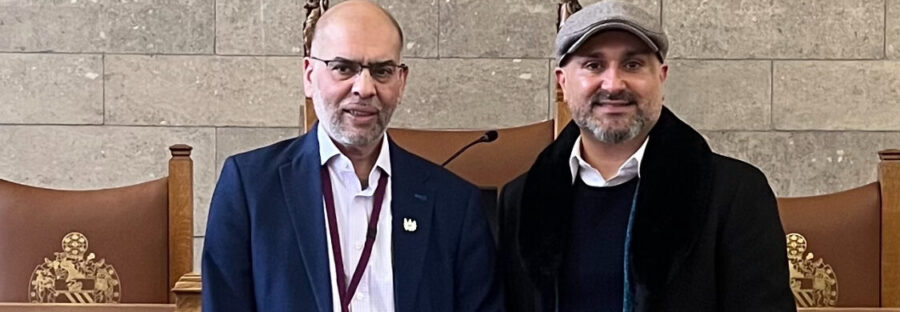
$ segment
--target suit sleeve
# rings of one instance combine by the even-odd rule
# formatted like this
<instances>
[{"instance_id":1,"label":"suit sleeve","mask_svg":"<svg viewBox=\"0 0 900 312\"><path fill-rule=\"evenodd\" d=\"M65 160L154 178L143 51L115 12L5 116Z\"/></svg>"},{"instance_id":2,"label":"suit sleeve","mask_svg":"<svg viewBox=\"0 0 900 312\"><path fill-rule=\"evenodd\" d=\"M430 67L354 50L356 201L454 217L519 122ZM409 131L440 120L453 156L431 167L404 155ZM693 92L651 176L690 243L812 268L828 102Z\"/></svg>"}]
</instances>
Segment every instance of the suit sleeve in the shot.
<instances>
[{"instance_id":1,"label":"suit sleeve","mask_svg":"<svg viewBox=\"0 0 900 312\"><path fill-rule=\"evenodd\" d=\"M775 197L763 174L754 168L753 172L738 181L739 185L722 225L719 245L722 247L718 254L718 262L717 269L720 311L796 311L793 295L790 288L785 236L778 212Z\"/></svg>"},{"instance_id":2,"label":"suit sleeve","mask_svg":"<svg viewBox=\"0 0 900 312\"><path fill-rule=\"evenodd\" d=\"M211 201L202 258L202 306L204 311L256 311L252 277L250 245L250 224L244 189L239 169L234 159L229 157L225 163Z\"/></svg>"},{"instance_id":3,"label":"suit sleeve","mask_svg":"<svg viewBox=\"0 0 900 312\"><path fill-rule=\"evenodd\" d=\"M454 285L456 296L456 311L502 311L502 293L500 292L495 271L495 245L485 214L480 203L480 194L476 189L472 188L468 195L468 200L463 222L455 268L458 282Z\"/></svg>"}]
</instances>

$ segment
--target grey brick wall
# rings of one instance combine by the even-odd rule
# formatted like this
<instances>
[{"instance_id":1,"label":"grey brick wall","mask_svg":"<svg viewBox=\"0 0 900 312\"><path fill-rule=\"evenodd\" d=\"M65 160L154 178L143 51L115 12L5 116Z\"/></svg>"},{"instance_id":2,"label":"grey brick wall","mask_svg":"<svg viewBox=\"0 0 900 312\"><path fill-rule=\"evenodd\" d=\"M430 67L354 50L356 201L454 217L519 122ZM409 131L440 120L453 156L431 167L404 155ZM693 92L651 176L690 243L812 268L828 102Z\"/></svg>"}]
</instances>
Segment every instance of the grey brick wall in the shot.
<instances>
[{"instance_id":1,"label":"grey brick wall","mask_svg":"<svg viewBox=\"0 0 900 312\"><path fill-rule=\"evenodd\" d=\"M228 155L297 135L302 118L301 31L303 0L0 0L0 143L0 177L33 185L78 189L124 185L164 175L168 144L193 144L196 182L196 249L201 248L208 202L221 164ZM900 0L753 0L633 0L660 18L671 37L670 78L666 86L666 105L705 134L717 151L751 162L766 172L777 194L784 196L812 195L841 190L876 180L877 149L900 148L900 69ZM522 125L550 118L554 109L551 50L556 16L556 0L379 0L380 4L395 14L407 34L404 56L411 69L408 91L394 119L394 126L428 128L484 128Z\"/></svg>"}]
</instances>

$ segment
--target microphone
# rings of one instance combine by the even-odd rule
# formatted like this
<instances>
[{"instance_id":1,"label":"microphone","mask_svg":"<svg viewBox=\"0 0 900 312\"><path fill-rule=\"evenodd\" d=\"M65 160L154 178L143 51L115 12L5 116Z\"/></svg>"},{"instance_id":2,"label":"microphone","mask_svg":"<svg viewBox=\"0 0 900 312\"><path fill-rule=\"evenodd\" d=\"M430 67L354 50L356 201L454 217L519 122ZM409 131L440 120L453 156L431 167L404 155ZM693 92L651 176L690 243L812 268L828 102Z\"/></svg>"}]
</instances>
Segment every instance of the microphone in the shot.
<instances>
[{"instance_id":1,"label":"microphone","mask_svg":"<svg viewBox=\"0 0 900 312\"><path fill-rule=\"evenodd\" d=\"M474 141L466 145L451 156L447 160L441 164L441 167L445 167L449 163L456 158L463 152L472 146L479 143L486 143L495 141L498 137L498 132L494 130L487 131L480 137Z\"/></svg>"}]
</instances>

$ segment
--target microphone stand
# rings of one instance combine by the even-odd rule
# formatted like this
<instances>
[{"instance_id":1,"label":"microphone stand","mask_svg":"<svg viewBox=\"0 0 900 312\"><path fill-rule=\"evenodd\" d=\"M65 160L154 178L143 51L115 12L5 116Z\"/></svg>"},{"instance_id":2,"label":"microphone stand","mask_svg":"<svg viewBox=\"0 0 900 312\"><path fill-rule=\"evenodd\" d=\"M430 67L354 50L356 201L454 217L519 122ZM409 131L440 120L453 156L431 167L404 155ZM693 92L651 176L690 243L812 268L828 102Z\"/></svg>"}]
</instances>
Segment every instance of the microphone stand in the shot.
<instances>
[{"instance_id":1,"label":"microphone stand","mask_svg":"<svg viewBox=\"0 0 900 312\"><path fill-rule=\"evenodd\" d=\"M482 136L461 148L440 165L444 167L449 163L456 158L463 152L472 146L479 143L485 143L495 141L498 137L498 132L494 130L490 130L485 132Z\"/></svg>"}]
</instances>

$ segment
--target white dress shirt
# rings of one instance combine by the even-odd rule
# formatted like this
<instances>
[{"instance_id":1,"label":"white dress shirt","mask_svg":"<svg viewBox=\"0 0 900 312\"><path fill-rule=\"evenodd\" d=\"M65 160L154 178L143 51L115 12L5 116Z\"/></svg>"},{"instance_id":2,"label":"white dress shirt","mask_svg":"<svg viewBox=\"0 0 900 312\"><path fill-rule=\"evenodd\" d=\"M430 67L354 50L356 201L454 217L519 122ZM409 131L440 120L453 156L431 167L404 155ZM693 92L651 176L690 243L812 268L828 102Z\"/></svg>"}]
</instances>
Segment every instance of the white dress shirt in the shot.
<instances>
[{"instance_id":1,"label":"white dress shirt","mask_svg":"<svg viewBox=\"0 0 900 312\"><path fill-rule=\"evenodd\" d=\"M593 187L610 187L623 184L635 177L640 177L640 165L650 136L648 136L637 151L628 158L620 167L615 175L609 179L604 179L600 172L585 161L582 156L582 137L578 136L570 155L569 162L572 178L572 183L574 184L579 174L581 179L587 185Z\"/></svg>"},{"instance_id":2,"label":"white dress shirt","mask_svg":"<svg viewBox=\"0 0 900 312\"><path fill-rule=\"evenodd\" d=\"M383 170L389 177L377 227L377 233L368 265L362 276L358 287L350 303L350 311L358 312L367 311L394 311L394 294L391 249L392 225L391 202L391 166L387 135L383 136L381 147L376 162L368 176L369 186L363 190L349 158L341 153L319 123L317 132L321 160L323 165L327 164L332 184L335 211L339 232L346 285L349 285L353 274L360 259L365 242L369 219L373 209L374 193ZM335 263L331 246L331 238L326 215L326 232L333 303L333 311L341 312L339 295L336 279Z\"/></svg>"}]
</instances>

